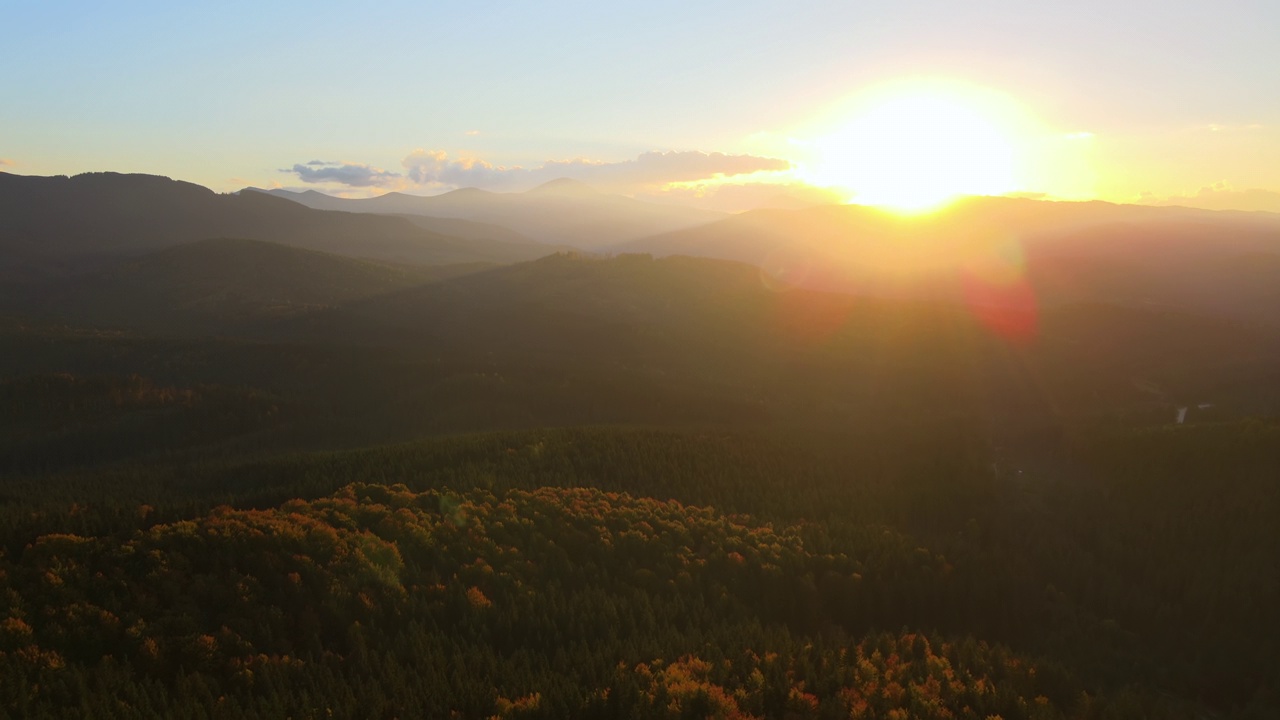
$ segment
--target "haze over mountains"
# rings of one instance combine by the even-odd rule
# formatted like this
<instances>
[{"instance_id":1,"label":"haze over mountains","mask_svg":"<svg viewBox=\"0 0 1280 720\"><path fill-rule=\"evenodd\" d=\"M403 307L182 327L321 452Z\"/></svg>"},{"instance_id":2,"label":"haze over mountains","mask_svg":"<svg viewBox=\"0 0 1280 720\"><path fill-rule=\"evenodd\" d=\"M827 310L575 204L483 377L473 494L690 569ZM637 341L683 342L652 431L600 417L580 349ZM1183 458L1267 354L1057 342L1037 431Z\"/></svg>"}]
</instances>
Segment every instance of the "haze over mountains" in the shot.
<instances>
[{"instance_id":1,"label":"haze over mountains","mask_svg":"<svg viewBox=\"0 0 1280 720\"><path fill-rule=\"evenodd\" d=\"M559 180L530 192L501 194L469 189L423 199L394 193L364 200L346 200L315 193L270 192L313 206L367 212L456 214L479 222L506 223L536 237L606 252L697 256L740 261L763 268L766 282L835 292L966 302L966 288L998 276L1003 284L1021 283L1041 306L1082 302L1117 302L1135 306L1209 312L1247 322L1274 322L1269 309L1280 294L1280 214L1219 212L1189 208L1043 201L1017 198L969 198L928 216L908 217L870 207L853 205L819 206L788 210L760 210L712 219L687 216L668 219L687 226L614 243L608 240L636 232L629 219L642 204L593 192L578 182ZM615 217L589 226L566 226L565 218L582 218L584 212L591 217ZM983 302L1020 302L1009 292L986 292Z\"/></svg>"},{"instance_id":2,"label":"haze over mountains","mask_svg":"<svg viewBox=\"0 0 1280 720\"><path fill-rule=\"evenodd\" d=\"M576 182L557 182L523 194L449 193L442 206L473 196L469 220L312 209L255 191L226 196L164 178L101 174L69 178L0 177L9 188L3 245L25 251L5 255L14 273L38 257L0 297L12 315L175 337L237 336L261 342L350 343L381 347L434 348L453 356L616 368L620 372L770 385L764 378L799 362L832 388L871 372L868 359L910 382L875 373L880 398L895 384L962 388L985 376L1003 405L1020 391L1000 348L1010 343L1033 355L1061 408L1080 404L1066 388L1086 386L1090 375L1109 390L1098 408L1144 400L1128 379L1162 377L1154 401L1209 388L1243 402L1226 377L1259 377L1258 363L1276 352L1273 332L1247 328L1271 324L1280 280L1280 216L1000 198L973 198L927 218L907 218L864 206L836 206L745 213L608 247L669 257L623 254L613 259L563 256L503 268L502 264L555 253L557 247L530 240L571 205L622 228L643 204L596 193ZM439 199L389 195L361 202L315 196L316 203L400 212ZM932 403L969 403L938 389ZM448 237L416 227L414 221L459 233ZM493 221L522 219L532 222L508 228ZM884 345L883 328L897 328L892 342ZM53 275L41 281L32 266Z\"/></svg>"},{"instance_id":3,"label":"haze over mountains","mask_svg":"<svg viewBox=\"0 0 1280 720\"><path fill-rule=\"evenodd\" d=\"M465 188L430 197L413 196L394 192L367 199L340 199L312 191L298 193L279 189L266 192L318 209L371 213L424 216L468 220L505 226L542 242L566 244L589 250L598 250L623 242L655 234L704 224L727 216L722 213L679 206L652 203L600 192L579 181L559 178L523 193L500 193L471 188Z\"/></svg>"},{"instance_id":4,"label":"haze over mountains","mask_svg":"<svg viewBox=\"0 0 1280 720\"><path fill-rule=\"evenodd\" d=\"M1272 307L1280 281L1280 215L1090 203L1049 202L1010 198L969 198L932 215L913 219L858 205L747 212L707 225L624 243L616 251L652 253L657 256L682 254L738 260L759 266L778 283L831 291L964 301L965 284L1026 285L1040 304L1114 301L1146 307L1212 312L1250 321L1274 322Z\"/></svg>"},{"instance_id":5,"label":"haze over mountains","mask_svg":"<svg viewBox=\"0 0 1280 720\"><path fill-rule=\"evenodd\" d=\"M660 206L596 192L576 181L554 181L529 192L505 194L466 190L425 198L393 193L365 200L345 200L316 193L258 192L218 195L198 186L156 177L104 173L65 178L34 178L1 173L0 267L13 288L50 283L33 294L70 299L132 271L158 278L151 270L184 257L178 252L103 275L112 266L193 241L226 238L263 241L404 266L382 270L401 279L420 277L406 268L500 264L542 257L574 243L612 253L697 256L743 262L759 268L759 282L776 290L796 287L829 292L1011 308L1020 312L1087 301L1202 313L1249 323L1271 323L1280 285L1280 215L1004 198L970 198L929 216L907 217L864 206L823 206L794 210L762 210L727 216ZM233 288L247 283L232 276L246 252L266 253L267 245L204 244L199 250L209 271ZM317 257L271 251L262 266L279 267L282 284ZM360 295L324 291L283 301L298 307L328 306ZM55 280L87 272L99 273L73 293ZM681 228L616 242L617 238L672 226ZM311 282L338 286L332 274L320 273ZM218 247L230 254L223 265L210 256ZM76 303L48 301L49 307L69 308ZM358 276L346 285L363 286Z\"/></svg>"}]
</instances>

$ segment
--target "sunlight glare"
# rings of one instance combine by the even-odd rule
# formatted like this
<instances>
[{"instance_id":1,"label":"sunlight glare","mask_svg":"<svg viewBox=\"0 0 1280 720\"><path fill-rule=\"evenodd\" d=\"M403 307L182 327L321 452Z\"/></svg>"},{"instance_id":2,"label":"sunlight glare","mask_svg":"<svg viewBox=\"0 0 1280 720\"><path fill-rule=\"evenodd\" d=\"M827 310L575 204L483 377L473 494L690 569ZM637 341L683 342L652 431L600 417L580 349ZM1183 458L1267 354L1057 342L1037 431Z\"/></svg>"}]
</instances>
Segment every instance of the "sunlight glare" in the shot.
<instances>
[{"instance_id":1,"label":"sunlight glare","mask_svg":"<svg viewBox=\"0 0 1280 720\"><path fill-rule=\"evenodd\" d=\"M803 172L810 183L848 189L855 203L884 206L901 211L916 212L935 208L961 195L998 195L1020 190L1017 169L1022 131L1009 101L992 93L952 83L917 82L895 84L861 95L851 109L836 113L832 129L813 142L814 162Z\"/></svg>"}]
</instances>

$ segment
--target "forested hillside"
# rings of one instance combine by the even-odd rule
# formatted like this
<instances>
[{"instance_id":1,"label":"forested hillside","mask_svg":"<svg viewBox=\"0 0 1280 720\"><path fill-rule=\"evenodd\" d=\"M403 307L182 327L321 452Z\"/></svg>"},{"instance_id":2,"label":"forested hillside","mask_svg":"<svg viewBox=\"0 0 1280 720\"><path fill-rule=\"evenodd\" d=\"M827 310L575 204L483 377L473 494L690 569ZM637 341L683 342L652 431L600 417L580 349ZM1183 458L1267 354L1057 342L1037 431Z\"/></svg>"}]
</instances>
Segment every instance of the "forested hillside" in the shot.
<instances>
[{"instance_id":1,"label":"forested hillside","mask_svg":"<svg viewBox=\"0 0 1280 720\"><path fill-rule=\"evenodd\" d=\"M493 267L484 263L426 266L385 264L253 240L219 238L199 241L161 250L98 272L37 285L20 294L16 302L30 314L80 324L148 331L167 335L204 336L242 333L256 325L303 315L358 300Z\"/></svg>"},{"instance_id":2,"label":"forested hillside","mask_svg":"<svg viewBox=\"0 0 1280 720\"><path fill-rule=\"evenodd\" d=\"M1136 712L1195 717L1197 703L1263 717L1273 699L1275 648L1255 640L1275 634L1275 543L1265 543L1277 506L1280 427L1255 423L1080 439L1066 461L1090 482L1071 481L1033 463L987 471L966 434L867 438L834 446L749 436L628 430L562 431L480 436L345 453L230 464L208 461L174 473L146 465L121 466L98 479L130 490L89 489L74 473L46 485L45 496L80 497L76 503L10 510L6 516L4 695L15 713L176 709L221 698L227 712L394 715L665 716L667 712L772 717L880 716L897 708L914 717L1102 717Z\"/></svg>"},{"instance_id":3,"label":"forested hillside","mask_svg":"<svg viewBox=\"0 0 1280 720\"><path fill-rule=\"evenodd\" d=\"M57 242L75 261L8 294L0 321L0 717L917 718L1273 718L1280 707L1280 533L1280 338L1273 324L1234 318L1192 293L1185 308L1121 298L1042 302L1036 294L983 294L981 301L836 293L780 281L776 269L711 258L554 254L524 263L417 264L369 260L240 236L176 240L119 231L120 255L105 259ZM175 204L154 217L141 205L122 213L156 229L191 210ZM180 187L202 203L290 203L265 196L243 201ZM1264 293L1269 265L1256 261L1246 293Z\"/></svg>"}]
</instances>

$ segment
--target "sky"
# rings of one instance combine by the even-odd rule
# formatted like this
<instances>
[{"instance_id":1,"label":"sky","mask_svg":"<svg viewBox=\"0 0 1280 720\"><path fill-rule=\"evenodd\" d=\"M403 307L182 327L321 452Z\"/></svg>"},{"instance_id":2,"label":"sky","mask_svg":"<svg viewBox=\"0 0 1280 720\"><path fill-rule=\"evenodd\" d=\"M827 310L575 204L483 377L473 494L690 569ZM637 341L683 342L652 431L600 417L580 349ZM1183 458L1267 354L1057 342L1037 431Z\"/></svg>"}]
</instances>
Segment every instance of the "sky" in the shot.
<instances>
[{"instance_id":1,"label":"sky","mask_svg":"<svg viewBox=\"0 0 1280 720\"><path fill-rule=\"evenodd\" d=\"M465 185L509 192L563 175L637 197L745 208L779 197L925 202L953 191L1280 210L1280 3L1270 0L1075 2L900 0L849 2L665 2L320 2L116 3L0 0L0 170L37 176L107 170L161 174L232 192L245 186L303 188L357 196L396 190L428 195Z\"/></svg>"}]
</instances>

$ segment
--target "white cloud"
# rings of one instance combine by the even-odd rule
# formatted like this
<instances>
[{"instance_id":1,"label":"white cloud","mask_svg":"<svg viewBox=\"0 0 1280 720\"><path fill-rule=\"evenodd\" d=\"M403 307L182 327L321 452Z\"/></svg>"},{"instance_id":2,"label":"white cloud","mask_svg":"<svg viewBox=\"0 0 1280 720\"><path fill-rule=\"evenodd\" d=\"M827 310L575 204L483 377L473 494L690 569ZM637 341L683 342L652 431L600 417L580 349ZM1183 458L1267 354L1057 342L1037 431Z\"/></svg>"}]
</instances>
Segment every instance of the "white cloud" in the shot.
<instances>
[{"instance_id":1,"label":"white cloud","mask_svg":"<svg viewBox=\"0 0 1280 720\"><path fill-rule=\"evenodd\" d=\"M471 186L492 188L513 175L528 172L519 167L507 168L476 159L450 159L446 152L417 149L401 161L409 180L420 185L437 185L458 187Z\"/></svg>"},{"instance_id":2,"label":"white cloud","mask_svg":"<svg viewBox=\"0 0 1280 720\"><path fill-rule=\"evenodd\" d=\"M784 171L792 167L787 160L749 155L733 155L696 151L643 153L633 160L606 162L583 159L548 161L537 167L499 166L480 159L450 158L446 152L418 149L402 160L407 177L416 184L461 187L471 186L494 190L522 190L559 178L576 179L601 188L627 192L675 183L748 175L759 172Z\"/></svg>"},{"instance_id":3,"label":"white cloud","mask_svg":"<svg viewBox=\"0 0 1280 720\"><path fill-rule=\"evenodd\" d=\"M1183 206L1214 210L1235 210L1280 212L1280 192L1260 188L1244 189L1236 189L1229 183L1224 181L1201 187L1197 192L1163 197L1157 196L1151 193L1144 193L1138 202L1142 204L1165 206Z\"/></svg>"},{"instance_id":4,"label":"white cloud","mask_svg":"<svg viewBox=\"0 0 1280 720\"><path fill-rule=\"evenodd\" d=\"M759 206L759 199L774 198L779 202L812 204L826 197L800 188L784 173L792 167L787 160L744 154L692 151L642 153L634 159L615 162L582 159L546 161L534 167L496 165L480 158L452 157L445 151L416 149L402 160L403 172L397 172L362 163L315 160L299 163L281 170L308 184L319 185L332 195L363 195L390 190L444 190L468 186L498 191L522 191L559 178L573 178L605 191L708 206ZM792 183L785 187L771 182L780 173L779 182ZM718 187L734 183L734 188ZM696 189L689 185L707 185Z\"/></svg>"}]
</instances>

